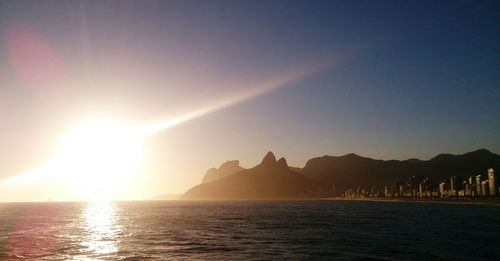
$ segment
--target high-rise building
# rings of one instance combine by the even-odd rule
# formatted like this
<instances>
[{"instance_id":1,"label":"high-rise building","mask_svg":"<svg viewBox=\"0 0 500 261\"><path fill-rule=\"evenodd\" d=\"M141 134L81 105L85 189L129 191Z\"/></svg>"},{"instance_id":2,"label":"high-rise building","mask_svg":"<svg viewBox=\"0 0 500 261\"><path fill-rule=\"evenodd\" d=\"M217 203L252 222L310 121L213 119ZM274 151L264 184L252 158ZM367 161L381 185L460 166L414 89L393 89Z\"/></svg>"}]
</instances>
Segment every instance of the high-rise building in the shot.
<instances>
[{"instance_id":1,"label":"high-rise building","mask_svg":"<svg viewBox=\"0 0 500 261\"><path fill-rule=\"evenodd\" d=\"M477 175L476 178L476 183L477 195L480 196L482 195L481 186L481 175Z\"/></svg>"},{"instance_id":2,"label":"high-rise building","mask_svg":"<svg viewBox=\"0 0 500 261\"><path fill-rule=\"evenodd\" d=\"M488 170L488 176L489 188L490 196L495 196L496 194L496 188L497 188L495 176L494 170L491 168L489 169Z\"/></svg>"},{"instance_id":3,"label":"high-rise building","mask_svg":"<svg viewBox=\"0 0 500 261\"><path fill-rule=\"evenodd\" d=\"M446 194L446 184L445 182L441 182L439 185L439 191L440 197L444 197Z\"/></svg>"},{"instance_id":4,"label":"high-rise building","mask_svg":"<svg viewBox=\"0 0 500 261\"><path fill-rule=\"evenodd\" d=\"M484 196L488 196L489 195L488 191L489 193L489 183L488 185L489 181L487 180L485 180L481 182L481 190L482 194L480 195Z\"/></svg>"},{"instance_id":5,"label":"high-rise building","mask_svg":"<svg viewBox=\"0 0 500 261\"><path fill-rule=\"evenodd\" d=\"M465 196L470 196L468 197L472 196L472 194L471 185L468 183L466 183L464 187L465 189Z\"/></svg>"},{"instance_id":6,"label":"high-rise building","mask_svg":"<svg viewBox=\"0 0 500 261\"><path fill-rule=\"evenodd\" d=\"M450 190L451 196L458 196L458 190L460 189L459 186L458 181L458 177L456 176L452 176L450 179Z\"/></svg>"}]
</instances>

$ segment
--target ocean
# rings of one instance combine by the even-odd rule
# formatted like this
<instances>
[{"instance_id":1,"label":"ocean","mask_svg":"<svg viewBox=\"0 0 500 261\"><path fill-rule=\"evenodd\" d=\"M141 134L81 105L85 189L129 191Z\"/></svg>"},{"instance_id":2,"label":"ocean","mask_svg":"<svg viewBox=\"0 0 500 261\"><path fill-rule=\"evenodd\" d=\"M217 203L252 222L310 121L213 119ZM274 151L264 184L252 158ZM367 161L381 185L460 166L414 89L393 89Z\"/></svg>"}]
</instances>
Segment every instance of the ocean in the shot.
<instances>
[{"instance_id":1,"label":"ocean","mask_svg":"<svg viewBox=\"0 0 500 261\"><path fill-rule=\"evenodd\" d=\"M500 206L490 205L405 202L350 201L346 200L305 200L301 201L177 201L65 203L0 203L0 260L174 260L388 260L500 260Z\"/></svg>"}]
</instances>

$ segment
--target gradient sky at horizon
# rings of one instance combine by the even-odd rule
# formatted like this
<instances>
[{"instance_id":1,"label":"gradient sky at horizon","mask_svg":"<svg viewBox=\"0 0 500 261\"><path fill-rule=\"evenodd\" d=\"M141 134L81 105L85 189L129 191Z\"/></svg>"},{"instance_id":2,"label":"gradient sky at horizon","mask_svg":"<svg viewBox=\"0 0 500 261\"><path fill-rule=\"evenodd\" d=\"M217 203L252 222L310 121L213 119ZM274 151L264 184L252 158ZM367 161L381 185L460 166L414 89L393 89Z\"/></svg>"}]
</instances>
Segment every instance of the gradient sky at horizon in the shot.
<instances>
[{"instance_id":1,"label":"gradient sky at horizon","mask_svg":"<svg viewBox=\"0 0 500 261\"><path fill-rule=\"evenodd\" d=\"M304 67L330 56L336 61L326 68L289 84L285 87L189 121L149 137L146 146L146 166L137 196L146 197L158 194L182 192L199 182L208 168L217 166L227 160L238 159L245 168L254 165L271 149L278 157L285 156L290 165L302 167L309 158L325 155L341 155L353 152L365 156L382 159L430 158L439 153L459 154L481 148L500 153L500 4L496 1L146 1L0 1L0 179L31 169L48 160L68 130L83 120L94 117L114 119L132 124L140 124L189 112L222 97L250 89L291 69ZM33 193L45 196L49 187Z\"/></svg>"}]
</instances>

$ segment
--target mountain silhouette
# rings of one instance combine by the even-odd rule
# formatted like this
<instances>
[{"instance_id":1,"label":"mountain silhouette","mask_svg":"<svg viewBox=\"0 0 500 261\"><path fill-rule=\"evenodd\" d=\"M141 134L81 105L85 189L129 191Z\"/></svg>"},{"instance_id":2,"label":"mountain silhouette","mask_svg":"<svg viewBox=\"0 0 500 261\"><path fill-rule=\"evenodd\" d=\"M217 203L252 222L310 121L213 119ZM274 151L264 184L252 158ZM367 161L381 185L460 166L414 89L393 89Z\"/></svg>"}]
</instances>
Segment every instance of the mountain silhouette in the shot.
<instances>
[{"instance_id":1,"label":"mountain silhouette","mask_svg":"<svg viewBox=\"0 0 500 261\"><path fill-rule=\"evenodd\" d=\"M500 156L493 153L485 149L474 151L460 155L444 154L440 154L433 158L427 161L415 159L411 159L402 161L394 160L378 160L362 157L355 154L348 154L340 157L330 156L326 156L312 159L308 161L302 171L303 174L316 182L335 184L336 188L342 190L359 186L371 186L382 187L385 185L390 185L399 179L406 179L410 176L426 176L436 183L452 176L459 176L466 177L486 173L486 169L491 168L499 169L500 165Z\"/></svg>"},{"instance_id":2,"label":"mountain silhouette","mask_svg":"<svg viewBox=\"0 0 500 261\"><path fill-rule=\"evenodd\" d=\"M353 153L341 156L326 156L309 159L303 169L289 167L284 157L277 161L275 155L271 152L267 153L260 164L250 169L243 169L234 173L226 175L230 171L215 175L220 177L209 182L205 181L187 191L180 199L268 199L291 198L326 197L334 195L332 187L338 192L361 186L366 187L374 186L380 188L386 185L391 185L400 180L406 180L411 176L425 176L430 178L435 184L444 179L454 176L468 177L480 174L485 175L488 168L500 169L500 156L485 149L482 149L460 155L440 154L429 160L410 159L406 160L378 160L360 156ZM219 172L223 169L221 164ZM226 168L233 170L237 168Z\"/></svg>"},{"instance_id":3,"label":"mountain silhouette","mask_svg":"<svg viewBox=\"0 0 500 261\"><path fill-rule=\"evenodd\" d=\"M243 168L239 166L239 162L238 160L234 160L232 161L228 161L222 164L218 169L216 168L212 168L207 171L202 181L202 183L204 183L216 180L233 174L242 170L243 170Z\"/></svg>"},{"instance_id":4,"label":"mountain silhouette","mask_svg":"<svg viewBox=\"0 0 500 261\"><path fill-rule=\"evenodd\" d=\"M286 160L282 158L277 161L273 153L268 152L259 165L249 169L245 169L226 177L220 178L211 182L203 183L192 188L183 195L180 199L266 199L295 198L312 197L317 190L317 185L312 181L301 174L290 169L287 164Z\"/></svg>"}]
</instances>

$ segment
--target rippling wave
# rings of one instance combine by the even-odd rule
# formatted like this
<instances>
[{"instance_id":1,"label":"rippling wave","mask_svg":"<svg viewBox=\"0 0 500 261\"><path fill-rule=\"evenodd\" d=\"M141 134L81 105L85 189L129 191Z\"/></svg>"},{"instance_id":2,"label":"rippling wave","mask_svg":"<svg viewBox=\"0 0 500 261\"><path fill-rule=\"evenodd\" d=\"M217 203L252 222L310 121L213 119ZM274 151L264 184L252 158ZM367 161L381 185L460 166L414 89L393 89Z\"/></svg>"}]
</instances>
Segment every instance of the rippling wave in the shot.
<instances>
[{"instance_id":1,"label":"rippling wave","mask_svg":"<svg viewBox=\"0 0 500 261\"><path fill-rule=\"evenodd\" d=\"M500 210L499 206L413 203L397 202L374 202L313 200L307 201L260 201L186 202L181 201L94 203L0 203L0 260L34 259L45 260L72 260L213 259L263 259L267 260L300 259L343 259L408 260L434 259L465 260L499 260L500 256Z\"/></svg>"}]
</instances>

